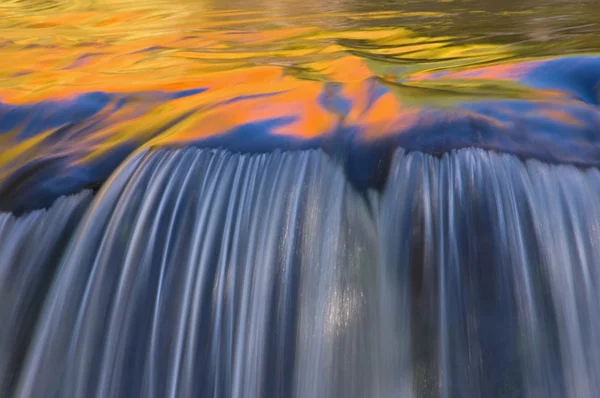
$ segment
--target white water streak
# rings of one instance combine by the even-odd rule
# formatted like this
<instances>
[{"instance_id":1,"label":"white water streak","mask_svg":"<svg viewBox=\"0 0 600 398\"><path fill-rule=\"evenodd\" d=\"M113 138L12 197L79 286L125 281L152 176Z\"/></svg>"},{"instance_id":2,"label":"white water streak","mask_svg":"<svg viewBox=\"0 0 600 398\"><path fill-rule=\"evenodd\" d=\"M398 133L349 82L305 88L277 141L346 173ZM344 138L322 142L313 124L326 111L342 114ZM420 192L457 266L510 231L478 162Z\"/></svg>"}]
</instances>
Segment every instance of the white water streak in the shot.
<instances>
[{"instance_id":1,"label":"white water streak","mask_svg":"<svg viewBox=\"0 0 600 398\"><path fill-rule=\"evenodd\" d=\"M47 296L20 374L1 373L0 386L16 385L15 397L311 397L557 397L593 398L600 389L600 302L597 291L600 280L600 172L550 165L479 150L461 150L440 157L397 151L385 191L358 193L345 179L343 170L321 151L240 155L218 150L187 149L140 154L123 167L97 196L67 248ZM65 219L50 215L66 203L60 202L47 213L15 219L0 216L0 248L5 255L40 240L40 251L0 258L0 288L2 321L27 314L19 294L42 276L44 245L54 245L73 203L65 208ZM19 331L18 322L0 324L0 348L6 352ZM21 266L20 282L9 287L10 269ZM0 360L0 366L13 367L14 359Z\"/></svg>"}]
</instances>

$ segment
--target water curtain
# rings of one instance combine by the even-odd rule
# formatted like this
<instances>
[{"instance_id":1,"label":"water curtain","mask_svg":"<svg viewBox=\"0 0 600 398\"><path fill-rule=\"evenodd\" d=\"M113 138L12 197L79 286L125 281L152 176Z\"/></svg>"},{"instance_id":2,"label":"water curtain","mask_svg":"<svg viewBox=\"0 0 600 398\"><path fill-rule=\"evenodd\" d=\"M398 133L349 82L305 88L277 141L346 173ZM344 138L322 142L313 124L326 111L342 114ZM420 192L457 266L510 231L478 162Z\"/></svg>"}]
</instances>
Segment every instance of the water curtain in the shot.
<instances>
[{"instance_id":1,"label":"water curtain","mask_svg":"<svg viewBox=\"0 0 600 398\"><path fill-rule=\"evenodd\" d=\"M0 395L18 398L44 397L593 397L600 388L600 302L596 294L599 281L600 171L552 164L476 149L462 149L439 156L396 150L384 189L357 190L347 179L343 168L329 155L319 150L240 154L218 149L189 149L141 151L129 158L94 196L89 192L59 199L51 208L22 216L0 215L0 313L7 322L0 326Z\"/></svg>"}]
</instances>

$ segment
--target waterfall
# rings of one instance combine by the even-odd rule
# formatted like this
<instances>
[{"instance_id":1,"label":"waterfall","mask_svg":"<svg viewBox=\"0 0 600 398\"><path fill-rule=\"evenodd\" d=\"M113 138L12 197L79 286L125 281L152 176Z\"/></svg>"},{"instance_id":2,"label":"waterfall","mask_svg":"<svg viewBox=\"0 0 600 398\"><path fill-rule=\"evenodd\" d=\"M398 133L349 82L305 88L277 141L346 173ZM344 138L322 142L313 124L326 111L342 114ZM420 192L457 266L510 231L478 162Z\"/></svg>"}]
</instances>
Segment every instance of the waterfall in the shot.
<instances>
[{"instance_id":1,"label":"waterfall","mask_svg":"<svg viewBox=\"0 0 600 398\"><path fill-rule=\"evenodd\" d=\"M91 192L84 192L78 195L59 198L50 209L35 211L18 219L7 213L0 213L0 397L9 397L18 376L28 343L35 328L36 319L53 276L54 271L75 228L91 200Z\"/></svg>"},{"instance_id":2,"label":"waterfall","mask_svg":"<svg viewBox=\"0 0 600 398\"><path fill-rule=\"evenodd\" d=\"M511 156L465 149L438 159L417 153L397 154L388 186L382 198L382 237L386 265L394 270L402 305L399 309L411 329L401 337L408 341L410 366L416 374L413 381L417 396L463 397L498 396L555 397L593 397L600 388L600 322L600 303L596 295L600 249L598 245L600 174L596 169L582 171L570 166L549 166L533 160L524 163Z\"/></svg>"},{"instance_id":3,"label":"waterfall","mask_svg":"<svg viewBox=\"0 0 600 398\"><path fill-rule=\"evenodd\" d=\"M385 187L380 191L355 189L337 160L318 150L236 155L223 149L186 149L139 152L120 168L93 198L88 193L58 200L51 209L22 216L0 215L0 396L37 397L357 397L594 397L600 389L600 301L596 295L600 274L595 266L600 263L600 171L539 162L477 149L463 149L436 157L419 152L396 151Z\"/></svg>"}]
</instances>

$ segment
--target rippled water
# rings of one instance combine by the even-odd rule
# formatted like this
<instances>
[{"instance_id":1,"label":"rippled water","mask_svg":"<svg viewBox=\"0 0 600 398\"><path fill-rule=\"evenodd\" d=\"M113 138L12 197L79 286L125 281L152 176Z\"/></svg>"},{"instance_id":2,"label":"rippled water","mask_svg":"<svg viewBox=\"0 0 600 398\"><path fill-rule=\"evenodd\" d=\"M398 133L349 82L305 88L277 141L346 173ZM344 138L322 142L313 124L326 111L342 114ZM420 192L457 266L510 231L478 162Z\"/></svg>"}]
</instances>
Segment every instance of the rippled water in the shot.
<instances>
[{"instance_id":1,"label":"rippled water","mask_svg":"<svg viewBox=\"0 0 600 398\"><path fill-rule=\"evenodd\" d=\"M252 1L176 1L133 2L109 1L4 1L0 6L0 147L0 209L18 211L48 206L57 196L99 184L136 148L192 143L248 151L303 147L344 148L343 152L353 154L366 143L394 137L381 145L439 153L455 148L477 146L555 162L593 165L598 163L595 148L600 117L595 107L600 60L596 58L599 6L597 2L571 1L454 1L363 2L353 1ZM366 163L363 174L354 178L360 186L372 186L381 178L367 160L391 157L378 151L358 154L350 163Z\"/></svg>"},{"instance_id":2,"label":"rippled water","mask_svg":"<svg viewBox=\"0 0 600 398\"><path fill-rule=\"evenodd\" d=\"M600 7L595 1L507 1L501 6L493 1L410 1L406 2L310 1L259 1L255 2L215 1L153 1L143 3L112 1L5 1L0 6L2 39L2 99L12 102L27 102L88 91L138 92L143 90L198 88L197 83L205 74L258 66L276 66L305 79L342 78L359 78L371 75L400 78L419 72L479 66L500 62L511 62L543 56L559 56L597 51L600 45L595 38L599 29L597 18ZM342 69L336 61L352 58Z\"/></svg>"}]
</instances>

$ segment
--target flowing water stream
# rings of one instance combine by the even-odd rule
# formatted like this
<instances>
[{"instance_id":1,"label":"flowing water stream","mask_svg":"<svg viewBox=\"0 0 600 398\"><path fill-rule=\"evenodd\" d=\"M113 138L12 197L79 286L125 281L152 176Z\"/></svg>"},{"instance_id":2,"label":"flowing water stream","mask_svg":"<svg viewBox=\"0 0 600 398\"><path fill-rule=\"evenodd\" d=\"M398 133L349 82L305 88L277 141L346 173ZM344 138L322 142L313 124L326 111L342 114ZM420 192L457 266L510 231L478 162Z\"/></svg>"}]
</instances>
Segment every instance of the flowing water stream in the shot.
<instances>
[{"instance_id":1,"label":"flowing water stream","mask_svg":"<svg viewBox=\"0 0 600 398\"><path fill-rule=\"evenodd\" d=\"M600 4L594 1L533 0L511 1L292 1L288 0L222 1L6 0L0 8L0 398L145 397L284 398L422 398L594 398L600 396L600 55Z\"/></svg>"}]
</instances>

